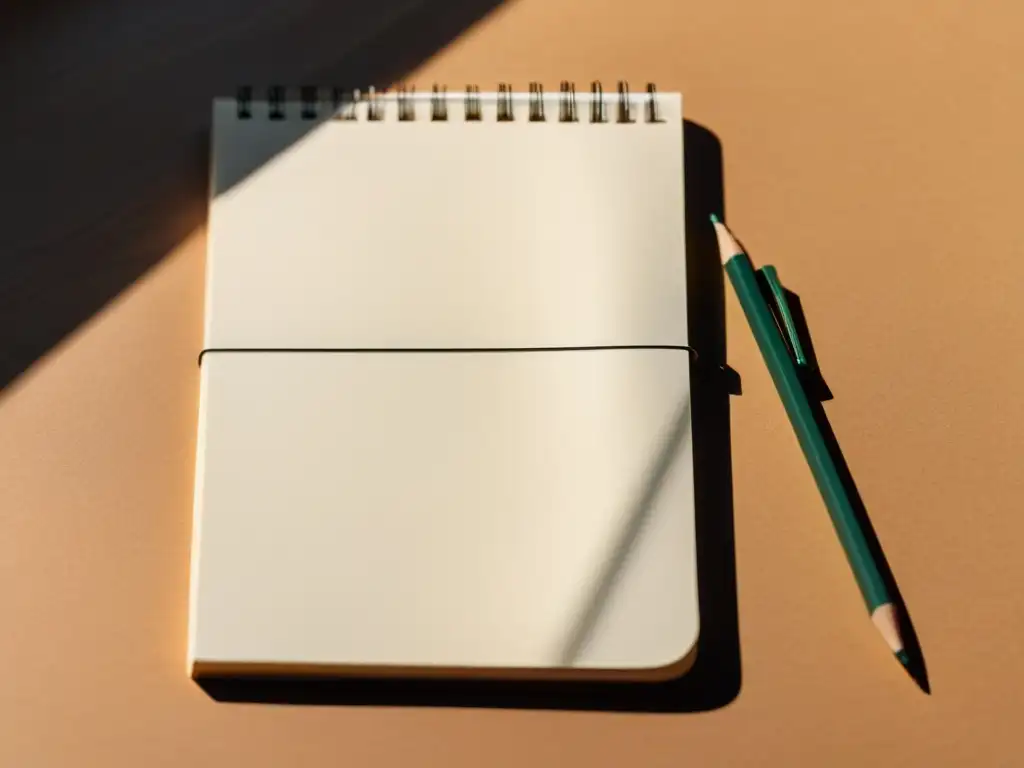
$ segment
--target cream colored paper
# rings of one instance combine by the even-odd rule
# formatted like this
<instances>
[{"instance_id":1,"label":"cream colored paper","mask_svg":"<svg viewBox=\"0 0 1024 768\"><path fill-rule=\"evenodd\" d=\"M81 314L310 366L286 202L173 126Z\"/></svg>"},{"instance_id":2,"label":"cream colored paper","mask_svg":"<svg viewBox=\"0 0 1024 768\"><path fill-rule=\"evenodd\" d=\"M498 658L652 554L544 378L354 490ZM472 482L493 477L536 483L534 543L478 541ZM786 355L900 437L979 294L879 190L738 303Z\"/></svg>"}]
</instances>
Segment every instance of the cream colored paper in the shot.
<instances>
[{"instance_id":1,"label":"cream colored paper","mask_svg":"<svg viewBox=\"0 0 1024 768\"><path fill-rule=\"evenodd\" d=\"M677 672L692 655L698 633L688 352L678 349L608 349L571 351L211 352L202 361L188 664L193 675L219 671L522 673ZM556 101L546 108L549 123L497 123L486 95L483 121L466 125L453 95L448 122L338 121L302 121L294 111L281 121L236 119L233 101L216 106L207 301L208 348L487 348L610 345L686 345L681 122L678 96L660 96L662 124L643 123L642 96L635 96L634 123L592 125L583 99L577 124L558 123Z\"/></svg>"},{"instance_id":2,"label":"cream colored paper","mask_svg":"<svg viewBox=\"0 0 1024 768\"><path fill-rule=\"evenodd\" d=\"M452 93L447 122L429 121L429 102L418 101L417 121L397 122L393 100L379 123L367 119L303 121L297 103L288 104L285 120L268 120L266 104L253 104L253 118L238 120L234 100L215 103L206 339L207 347L464 347L618 344L687 344L681 114L679 95L659 97L662 123L643 122L643 96L634 94L633 124L615 123L614 95L607 96L610 123L590 124L586 99L579 98L577 123L558 122L557 95L547 95L546 122L529 122L523 97L517 101L517 121L497 123L493 99L483 98L484 118L476 124L463 119L463 99Z\"/></svg>"}]
</instances>

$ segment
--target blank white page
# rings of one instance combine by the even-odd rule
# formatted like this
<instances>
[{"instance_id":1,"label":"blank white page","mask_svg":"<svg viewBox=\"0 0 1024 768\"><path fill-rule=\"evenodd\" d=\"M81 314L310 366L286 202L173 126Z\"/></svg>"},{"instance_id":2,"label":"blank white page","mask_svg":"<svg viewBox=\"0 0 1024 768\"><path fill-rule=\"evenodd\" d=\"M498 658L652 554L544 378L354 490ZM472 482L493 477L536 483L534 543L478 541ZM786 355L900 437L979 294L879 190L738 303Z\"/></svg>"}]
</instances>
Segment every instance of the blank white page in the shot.
<instances>
[{"instance_id":1,"label":"blank white page","mask_svg":"<svg viewBox=\"0 0 1024 768\"><path fill-rule=\"evenodd\" d=\"M568 352L458 353L219 354L203 362L190 654L193 673L247 668L370 668L656 670L677 663L692 651L698 633L688 353L677 350L589 350Z\"/></svg>"},{"instance_id":2,"label":"blank white page","mask_svg":"<svg viewBox=\"0 0 1024 768\"><path fill-rule=\"evenodd\" d=\"M301 673L671 674L692 659L699 628L691 445L684 228L681 100L677 93L657 96L660 122L645 120L646 94L631 96L632 123L617 123L616 95L606 96L608 122L591 124L589 96L577 96L577 123L560 122L558 94L545 96L545 121L529 121L527 95L514 96L514 121L497 122L494 94L483 94L481 121L466 122L464 95L450 94L447 121L431 121L429 97L416 100L414 120L397 121L395 99L384 99L382 120L367 120L367 104L359 103L355 120L303 119L297 102L284 103L282 119L270 120L267 102L253 102L250 117L239 117L233 99L215 103L206 308L205 356L202 362L191 578L189 664L192 675L238 671Z\"/></svg>"},{"instance_id":3,"label":"blank white page","mask_svg":"<svg viewBox=\"0 0 1024 768\"><path fill-rule=\"evenodd\" d=\"M681 103L678 93L658 96L662 123L644 121L645 95L632 95L633 124L615 123L614 95L607 96L609 123L590 124L588 97L578 97L578 122L559 122L557 93L546 96L545 122L529 122L526 96L516 96L514 121L497 123L495 101L485 95L480 122L465 121L463 97L451 93L447 121L430 121L429 100L417 99L416 121L397 121L395 100L385 100L383 120L366 121L364 104L357 120L301 120L299 103L286 102L284 120L268 120L266 103L254 103L251 118L239 119L234 100L218 100L214 108L212 202L210 211L206 326L206 347L503 347L687 343Z\"/></svg>"}]
</instances>

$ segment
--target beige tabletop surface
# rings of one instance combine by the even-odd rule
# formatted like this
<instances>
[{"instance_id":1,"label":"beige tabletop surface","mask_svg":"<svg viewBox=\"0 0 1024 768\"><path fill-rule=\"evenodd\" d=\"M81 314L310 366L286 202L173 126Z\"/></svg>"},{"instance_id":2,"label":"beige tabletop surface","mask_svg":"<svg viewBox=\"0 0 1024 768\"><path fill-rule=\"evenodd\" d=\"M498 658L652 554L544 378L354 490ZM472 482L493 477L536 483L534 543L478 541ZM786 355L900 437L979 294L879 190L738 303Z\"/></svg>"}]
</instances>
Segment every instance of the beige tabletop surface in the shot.
<instances>
[{"instance_id":1,"label":"beige tabletop surface","mask_svg":"<svg viewBox=\"0 0 1024 768\"><path fill-rule=\"evenodd\" d=\"M0 655L0 766L403 766L1024 765L1023 557L1024 439L1024 251L1019 226L1024 174L1024 5L1014 0L896 2L513 0L503 4L406 2L41 0L5 10L0 35L2 202L0 206ZM686 116L720 141L727 219L758 262L772 262L803 302L823 374L835 398L825 406L916 626L933 691L926 696L901 672L872 628L795 438L732 292L724 294L729 364L742 376L742 396L731 398L731 464L740 683L722 702L661 713L503 708L262 704L218 701L185 675L188 566L203 285L208 98L244 82L336 82L482 83L627 81L684 92Z\"/></svg>"}]
</instances>

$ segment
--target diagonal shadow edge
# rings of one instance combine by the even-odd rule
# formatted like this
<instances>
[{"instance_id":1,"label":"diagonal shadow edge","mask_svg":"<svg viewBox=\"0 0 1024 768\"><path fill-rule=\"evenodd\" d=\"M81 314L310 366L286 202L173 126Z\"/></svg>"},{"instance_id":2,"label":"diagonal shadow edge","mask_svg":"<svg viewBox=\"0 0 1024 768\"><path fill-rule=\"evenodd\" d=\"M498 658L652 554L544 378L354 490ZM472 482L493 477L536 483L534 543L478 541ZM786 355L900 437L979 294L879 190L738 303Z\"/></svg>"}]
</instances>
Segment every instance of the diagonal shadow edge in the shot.
<instances>
[{"instance_id":1,"label":"diagonal shadow edge","mask_svg":"<svg viewBox=\"0 0 1024 768\"><path fill-rule=\"evenodd\" d=\"M234 0L186 0L164 10L103 0L87 8L71 5L76 14L88 12L103 31L102 39L85 36L72 44L40 22L42 10L23 16L25 36L16 39L4 29L0 73L19 108L0 124L0 158L8 188L18 191L0 211L0 326L6 330L0 350L0 393L33 364L155 266L204 224L207 215L211 100L247 83L387 84L402 78L500 5L502 0L380 0L375 4L329 3L324 0L271 0L249 13Z\"/></svg>"}]
</instances>

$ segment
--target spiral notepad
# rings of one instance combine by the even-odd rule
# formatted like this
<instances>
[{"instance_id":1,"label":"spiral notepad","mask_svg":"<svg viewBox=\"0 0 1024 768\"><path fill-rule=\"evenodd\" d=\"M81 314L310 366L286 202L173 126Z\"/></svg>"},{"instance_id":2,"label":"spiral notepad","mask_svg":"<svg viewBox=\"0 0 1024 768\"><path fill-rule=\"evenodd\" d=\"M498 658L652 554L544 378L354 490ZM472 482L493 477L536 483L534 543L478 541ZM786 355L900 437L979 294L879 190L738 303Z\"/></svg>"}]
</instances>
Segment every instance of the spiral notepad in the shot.
<instances>
[{"instance_id":1,"label":"spiral notepad","mask_svg":"<svg viewBox=\"0 0 1024 768\"><path fill-rule=\"evenodd\" d=\"M680 94L576 88L563 82L558 90L431 90L247 89L214 103L205 332L202 352L190 610L189 668L192 675L233 673L642 677L680 674L692 657L698 634L683 199L682 107Z\"/></svg>"}]
</instances>

